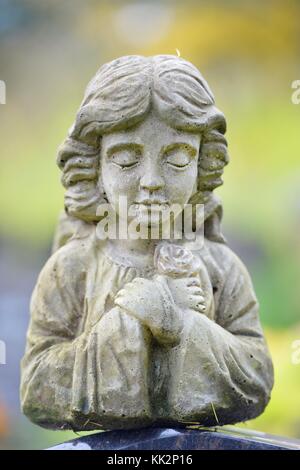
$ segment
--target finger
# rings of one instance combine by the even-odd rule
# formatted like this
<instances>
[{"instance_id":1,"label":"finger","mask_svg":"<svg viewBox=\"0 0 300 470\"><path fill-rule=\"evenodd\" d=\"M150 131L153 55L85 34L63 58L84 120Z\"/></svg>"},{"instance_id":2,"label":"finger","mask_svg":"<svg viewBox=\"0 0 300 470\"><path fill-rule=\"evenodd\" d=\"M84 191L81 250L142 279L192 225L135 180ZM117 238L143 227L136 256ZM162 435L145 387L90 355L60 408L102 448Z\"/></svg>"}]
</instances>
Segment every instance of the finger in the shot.
<instances>
[{"instance_id":1,"label":"finger","mask_svg":"<svg viewBox=\"0 0 300 470\"><path fill-rule=\"evenodd\" d=\"M131 304L130 300L128 299L124 296L120 296L115 299L115 304L121 307L126 308Z\"/></svg>"},{"instance_id":2,"label":"finger","mask_svg":"<svg viewBox=\"0 0 300 470\"><path fill-rule=\"evenodd\" d=\"M189 290L190 294L194 295L198 295L203 296L203 291L200 287L194 286L189 286Z\"/></svg>"},{"instance_id":3,"label":"finger","mask_svg":"<svg viewBox=\"0 0 300 470\"><path fill-rule=\"evenodd\" d=\"M200 288L201 282L200 284L200 279L197 277L193 277L189 278L187 282L187 286L199 286Z\"/></svg>"},{"instance_id":4,"label":"finger","mask_svg":"<svg viewBox=\"0 0 300 470\"><path fill-rule=\"evenodd\" d=\"M116 298L125 294L126 293L125 289L121 289L120 292L119 290L116 296Z\"/></svg>"},{"instance_id":5,"label":"finger","mask_svg":"<svg viewBox=\"0 0 300 470\"><path fill-rule=\"evenodd\" d=\"M123 302L125 298L125 296L121 295L117 295L114 301L115 303L119 303L118 304Z\"/></svg>"},{"instance_id":6,"label":"finger","mask_svg":"<svg viewBox=\"0 0 300 470\"><path fill-rule=\"evenodd\" d=\"M135 288L135 286L134 281L130 281L132 282L128 282L126 285L125 283L124 290L127 290Z\"/></svg>"},{"instance_id":7,"label":"finger","mask_svg":"<svg viewBox=\"0 0 300 470\"><path fill-rule=\"evenodd\" d=\"M201 302L197 302L193 304L193 307L197 309L199 311L204 311L206 310L206 306L205 303Z\"/></svg>"},{"instance_id":8,"label":"finger","mask_svg":"<svg viewBox=\"0 0 300 470\"><path fill-rule=\"evenodd\" d=\"M196 310L200 312L200 313L204 313L206 311L206 307L202 304L198 304L196 307Z\"/></svg>"},{"instance_id":9,"label":"finger","mask_svg":"<svg viewBox=\"0 0 300 470\"><path fill-rule=\"evenodd\" d=\"M203 296L199 295L190 295L190 300L196 304L205 304L205 298Z\"/></svg>"},{"instance_id":10,"label":"finger","mask_svg":"<svg viewBox=\"0 0 300 470\"><path fill-rule=\"evenodd\" d=\"M131 295L136 292L138 291L139 286L134 284L133 282L130 282L126 284L122 290L127 294Z\"/></svg>"},{"instance_id":11,"label":"finger","mask_svg":"<svg viewBox=\"0 0 300 470\"><path fill-rule=\"evenodd\" d=\"M115 300L123 300L130 301L132 297L131 293L124 289L122 289L122 290L118 292L115 298Z\"/></svg>"}]
</instances>

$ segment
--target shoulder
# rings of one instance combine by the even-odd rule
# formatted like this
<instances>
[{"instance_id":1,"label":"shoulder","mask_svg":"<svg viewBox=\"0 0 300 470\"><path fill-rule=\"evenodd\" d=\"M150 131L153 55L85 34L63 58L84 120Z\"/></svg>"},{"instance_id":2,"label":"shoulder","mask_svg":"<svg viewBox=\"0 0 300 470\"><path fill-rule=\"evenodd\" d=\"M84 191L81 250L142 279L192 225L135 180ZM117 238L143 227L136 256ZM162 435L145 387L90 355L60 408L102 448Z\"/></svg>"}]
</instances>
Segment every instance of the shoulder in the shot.
<instances>
[{"instance_id":1,"label":"shoulder","mask_svg":"<svg viewBox=\"0 0 300 470\"><path fill-rule=\"evenodd\" d=\"M247 281L251 282L250 276L247 269L242 261L226 244L212 241L205 239L204 245L201 251L199 251L199 255L203 258L212 279L214 279L216 284L224 284L229 279L237 281L239 277Z\"/></svg>"},{"instance_id":2,"label":"shoulder","mask_svg":"<svg viewBox=\"0 0 300 470\"><path fill-rule=\"evenodd\" d=\"M229 246L224 243L215 242L213 241L205 240L205 247L211 256L217 263L222 272L227 272L236 266L240 269L245 269L245 266L241 259L232 250Z\"/></svg>"},{"instance_id":3,"label":"shoulder","mask_svg":"<svg viewBox=\"0 0 300 470\"><path fill-rule=\"evenodd\" d=\"M40 280L52 278L57 280L58 279L63 283L69 280L75 280L85 275L89 266L91 249L92 249L92 242L89 237L88 239L75 239L71 240L52 254L44 266L40 274L39 279Z\"/></svg>"},{"instance_id":4,"label":"shoulder","mask_svg":"<svg viewBox=\"0 0 300 470\"><path fill-rule=\"evenodd\" d=\"M218 321L221 325L224 320L224 316L229 307L234 311L243 312L247 312L251 310L256 311L258 307L258 302L250 275L242 260L225 244L210 241L206 243L204 248L211 260L211 265L214 265L214 269L216 274L214 280L211 275L215 294L216 313Z\"/></svg>"}]
</instances>

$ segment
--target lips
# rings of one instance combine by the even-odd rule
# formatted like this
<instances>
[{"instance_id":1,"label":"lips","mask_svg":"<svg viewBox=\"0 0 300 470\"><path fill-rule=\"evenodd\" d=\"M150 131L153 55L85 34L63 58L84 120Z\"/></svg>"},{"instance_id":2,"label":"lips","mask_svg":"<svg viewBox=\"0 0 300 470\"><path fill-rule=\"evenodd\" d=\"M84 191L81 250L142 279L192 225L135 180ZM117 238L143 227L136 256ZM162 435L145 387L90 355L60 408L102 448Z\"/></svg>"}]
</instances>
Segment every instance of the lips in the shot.
<instances>
[{"instance_id":1,"label":"lips","mask_svg":"<svg viewBox=\"0 0 300 470\"><path fill-rule=\"evenodd\" d=\"M136 202L132 205L134 206L135 210L140 210L149 212L153 213L158 212L165 211L168 209L169 205L167 201L149 200L142 200L144 201Z\"/></svg>"},{"instance_id":2,"label":"lips","mask_svg":"<svg viewBox=\"0 0 300 470\"><path fill-rule=\"evenodd\" d=\"M139 201L135 201L135 204L142 205L150 206L153 205L168 205L168 201L164 200L158 200L144 199L146 200Z\"/></svg>"}]
</instances>

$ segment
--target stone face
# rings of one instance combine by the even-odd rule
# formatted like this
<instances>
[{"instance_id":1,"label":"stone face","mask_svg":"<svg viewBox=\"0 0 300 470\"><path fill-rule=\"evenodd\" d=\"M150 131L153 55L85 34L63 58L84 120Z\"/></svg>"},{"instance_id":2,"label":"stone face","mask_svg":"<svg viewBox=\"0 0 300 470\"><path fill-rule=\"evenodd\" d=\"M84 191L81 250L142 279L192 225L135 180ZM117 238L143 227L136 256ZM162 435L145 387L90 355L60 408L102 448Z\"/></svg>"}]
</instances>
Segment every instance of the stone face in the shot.
<instances>
[{"instance_id":1,"label":"stone face","mask_svg":"<svg viewBox=\"0 0 300 470\"><path fill-rule=\"evenodd\" d=\"M151 424L198 423L208 426L244 421L260 414L268 403L273 383L273 369L259 320L257 300L246 268L226 244L221 232L222 205L212 191L222 183L221 175L228 160L224 116L215 106L213 96L206 82L193 65L176 56L157 56L153 57L127 56L104 65L89 84L74 124L58 152L58 163L63 173L62 181L65 187L65 213L60 220L53 246L53 253L40 274L31 302L31 317L25 355L22 361L21 402L24 413L34 422L49 428L82 430L144 427ZM138 236L115 237L116 229L139 227ZM192 245L185 233L190 222L193 231L204 236ZM169 216L172 230L166 238L161 231ZM198 204L204 205L204 218L199 226L197 217ZM108 239L103 239L99 234L106 223L110 226ZM115 223L104 215L103 207L111 208ZM184 219L184 224L178 237L177 222ZM128 205L124 213L119 202L125 200Z\"/></svg>"}]
</instances>

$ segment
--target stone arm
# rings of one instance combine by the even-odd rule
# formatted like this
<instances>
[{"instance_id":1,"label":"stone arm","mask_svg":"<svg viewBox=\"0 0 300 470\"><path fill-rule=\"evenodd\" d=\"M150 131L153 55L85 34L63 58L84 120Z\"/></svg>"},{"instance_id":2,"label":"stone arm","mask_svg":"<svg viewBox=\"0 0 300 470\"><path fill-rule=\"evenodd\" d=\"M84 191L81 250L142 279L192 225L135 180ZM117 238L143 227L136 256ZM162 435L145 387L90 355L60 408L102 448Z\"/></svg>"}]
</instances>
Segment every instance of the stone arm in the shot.
<instances>
[{"instance_id":1,"label":"stone arm","mask_svg":"<svg viewBox=\"0 0 300 470\"><path fill-rule=\"evenodd\" d=\"M170 390L170 404L176 419L184 421L198 421L206 425L215 425L247 420L256 416L262 412L269 400L273 382L273 368L261 327L258 314L258 305L247 270L238 258L232 252L223 277L224 281L215 299L216 313L215 322L202 314L192 313L185 317L185 323L181 336L181 344L179 348L172 351L170 361L173 372Z\"/></svg>"},{"instance_id":2,"label":"stone arm","mask_svg":"<svg viewBox=\"0 0 300 470\"><path fill-rule=\"evenodd\" d=\"M140 420L146 425L150 413L149 409L147 376L148 366L148 355L146 345L149 340L149 333L134 319L126 317L118 306L105 313L99 312L99 321L91 327L84 326L85 279L86 273L85 267L79 263L74 263L65 246L52 256L42 271L32 296L31 307L31 318L25 354L21 364L21 406L24 413L32 421L46 428L82 430L97 429L116 425L121 428L123 423L118 424L119 417L123 417L124 427Z\"/></svg>"},{"instance_id":3,"label":"stone arm","mask_svg":"<svg viewBox=\"0 0 300 470\"><path fill-rule=\"evenodd\" d=\"M73 395L74 365L77 351L84 350L89 337L92 338L93 332L97 330L98 324L88 334L84 333L77 335L80 328L83 305L85 273L83 267L81 273L77 266L64 255L64 248L49 259L39 276L37 283L33 292L30 306L31 316L27 337L26 351L21 363L21 406L24 413L34 422L46 427L57 427L66 428L73 420L71 407ZM81 371L82 376L86 371Z\"/></svg>"}]
</instances>

